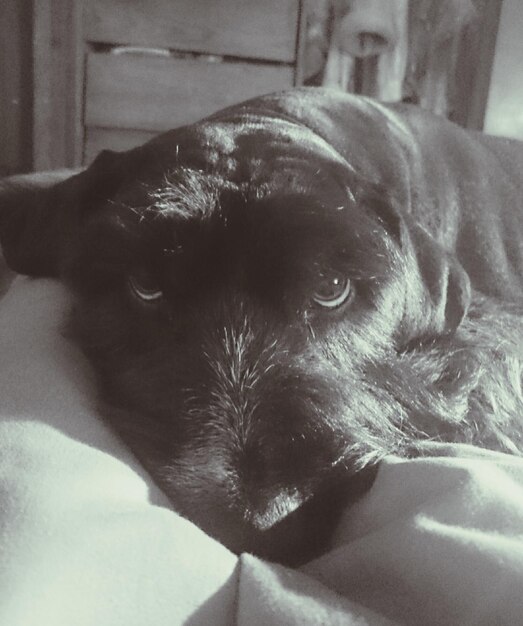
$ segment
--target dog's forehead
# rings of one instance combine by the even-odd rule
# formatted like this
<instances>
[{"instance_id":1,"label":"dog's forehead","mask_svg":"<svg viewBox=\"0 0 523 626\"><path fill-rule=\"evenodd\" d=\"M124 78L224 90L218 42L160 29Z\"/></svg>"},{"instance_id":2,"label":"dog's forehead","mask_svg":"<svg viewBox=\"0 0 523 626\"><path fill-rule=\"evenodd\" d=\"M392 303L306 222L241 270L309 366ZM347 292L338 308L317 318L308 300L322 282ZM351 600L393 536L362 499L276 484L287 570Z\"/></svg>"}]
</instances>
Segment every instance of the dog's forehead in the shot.
<instances>
[{"instance_id":1,"label":"dog's forehead","mask_svg":"<svg viewBox=\"0 0 523 626\"><path fill-rule=\"evenodd\" d=\"M291 121L267 116L246 115L240 118L209 120L160 136L156 142L166 156L165 169L172 171L178 167L195 167L206 172L219 174L236 183L264 184L270 180L274 184L283 183L290 172L304 180L309 180L311 175L336 166L351 169L347 162L328 142L305 126Z\"/></svg>"},{"instance_id":2,"label":"dog's forehead","mask_svg":"<svg viewBox=\"0 0 523 626\"><path fill-rule=\"evenodd\" d=\"M227 245L232 244L232 235L236 233L241 241L247 232L270 231L272 239L278 231L281 239L296 239L291 233L306 230L301 236L310 248L314 233L323 241L327 233L342 232L350 223L349 213L354 210L353 173L346 161L328 142L305 126L289 120L264 115L251 114L207 120L160 135L133 155L139 162L138 177L120 188L104 217L140 232L150 231L170 249L174 246L168 237L195 242L202 238L223 239L222 232L226 232Z\"/></svg>"},{"instance_id":3,"label":"dog's forehead","mask_svg":"<svg viewBox=\"0 0 523 626\"><path fill-rule=\"evenodd\" d=\"M250 158L272 158L289 154L313 156L319 159L336 162L344 162L340 154L325 140L305 126L287 120L267 118L261 116L248 118L240 124L225 121L216 123L203 123L195 128L196 132L201 138L202 144L216 150L215 157L230 156L237 159Z\"/></svg>"}]
</instances>

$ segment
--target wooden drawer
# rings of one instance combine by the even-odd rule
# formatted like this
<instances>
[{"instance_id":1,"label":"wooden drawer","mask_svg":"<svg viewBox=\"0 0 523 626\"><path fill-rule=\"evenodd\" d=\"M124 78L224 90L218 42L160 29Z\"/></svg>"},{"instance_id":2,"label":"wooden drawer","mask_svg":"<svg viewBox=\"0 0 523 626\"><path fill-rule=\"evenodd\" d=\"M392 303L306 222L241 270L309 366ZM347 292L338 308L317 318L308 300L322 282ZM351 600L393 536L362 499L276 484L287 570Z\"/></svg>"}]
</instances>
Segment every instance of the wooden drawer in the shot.
<instances>
[{"instance_id":1,"label":"wooden drawer","mask_svg":"<svg viewBox=\"0 0 523 626\"><path fill-rule=\"evenodd\" d=\"M84 24L84 34L86 41L113 44L124 44L165 48L248 58L255 58L294 63L296 55L296 37L299 14L299 0L147 0L89 0L85 3Z\"/></svg>"},{"instance_id":2,"label":"wooden drawer","mask_svg":"<svg viewBox=\"0 0 523 626\"><path fill-rule=\"evenodd\" d=\"M195 121L223 107L260 94L290 87L293 83L293 69L287 66L257 65L246 63L209 62L200 60L168 58L145 55L90 53L87 58L87 66L85 125L110 128L124 128L157 131L161 131Z\"/></svg>"}]
</instances>

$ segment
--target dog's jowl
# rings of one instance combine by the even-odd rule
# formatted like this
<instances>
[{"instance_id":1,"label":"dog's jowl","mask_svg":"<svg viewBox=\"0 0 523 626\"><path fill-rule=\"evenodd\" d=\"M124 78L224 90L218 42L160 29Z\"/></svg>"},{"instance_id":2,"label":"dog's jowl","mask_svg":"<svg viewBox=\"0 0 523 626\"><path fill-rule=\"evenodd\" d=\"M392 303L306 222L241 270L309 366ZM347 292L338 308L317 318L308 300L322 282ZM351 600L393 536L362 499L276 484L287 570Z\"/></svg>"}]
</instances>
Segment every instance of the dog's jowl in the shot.
<instances>
[{"instance_id":1,"label":"dog's jowl","mask_svg":"<svg viewBox=\"0 0 523 626\"><path fill-rule=\"evenodd\" d=\"M51 185L25 185L21 179L3 182L0 200L0 237L9 266L20 273L61 277L77 297L69 328L97 372L103 413L181 512L235 551L248 550L285 562L299 562L319 550L342 505L371 485L379 459L388 453L419 454L433 441L462 441L519 454L523 449L523 399L521 389L523 347L523 145L472 133L406 105L387 106L343 94L303 89L264 97L227 109L199 123L164 133L141 147L123 153L103 152L87 170Z\"/></svg>"}]
</instances>

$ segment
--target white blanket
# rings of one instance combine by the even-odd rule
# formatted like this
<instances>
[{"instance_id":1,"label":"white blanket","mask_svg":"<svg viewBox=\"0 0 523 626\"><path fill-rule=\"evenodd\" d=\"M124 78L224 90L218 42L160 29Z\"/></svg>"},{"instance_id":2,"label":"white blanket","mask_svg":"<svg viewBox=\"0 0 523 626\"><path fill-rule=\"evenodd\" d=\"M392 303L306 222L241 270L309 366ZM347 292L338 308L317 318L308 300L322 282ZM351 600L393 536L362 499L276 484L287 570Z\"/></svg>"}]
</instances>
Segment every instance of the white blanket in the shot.
<instances>
[{"instance_id":1,"label":"white blanket","mask_svg":"<svg viewBox=\"0 0 523 626\"><path fill-rule=\"evenodd\" d=\"M19 278L0 304L0 625L5 626L117 626L230 625L406 624L507 625L523 624L523 460L464 446L449 446L435 451L444 455L417 460L385 459L374 486L361 502L347 511L329 551L297 572L244 555L238 558L174 512L170 504L96 412L94 387L90 372L79 351L60 333L70 303L68 294L57 282Z\"/></svg>"}]
</instances>

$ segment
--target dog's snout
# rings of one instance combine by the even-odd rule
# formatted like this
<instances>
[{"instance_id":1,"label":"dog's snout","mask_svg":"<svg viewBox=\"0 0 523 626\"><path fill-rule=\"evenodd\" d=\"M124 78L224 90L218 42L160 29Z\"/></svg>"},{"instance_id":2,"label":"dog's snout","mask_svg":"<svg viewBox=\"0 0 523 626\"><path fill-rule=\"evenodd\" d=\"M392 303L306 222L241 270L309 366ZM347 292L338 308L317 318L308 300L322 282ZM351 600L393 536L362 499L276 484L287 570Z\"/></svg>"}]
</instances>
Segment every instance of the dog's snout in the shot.
<instances>
[{"instance_id":1,"label":"dog's snout","mask_svg":"<svg viewBox=\"0 0 523 626\"><path fill-rule=\"evenodd\" d=\"M250 498L255 506L265 499L270 500L281 490L285 490L291 486L306 483L311 473L311 469L316 467L316 457L321 454L321 450L312 448L305 438L294 436L282 429L281 432L274 432L273 428L274 420L259 420L256 425L259 435L254 432L251 438L247 440L238 458L238 473L241 483L249 493Z\"/></svg>"},{"instance_id":2,"label":"dog's snout","mask_svg":"<svg viewBox=\"0 0 523 626\"><path fill-rule=\"evenodd\" d=\"M274 420L261 418L257 425L259 431L266 431L258 436L255 431L251 438L247 440L242 450L239 460L239 473L243 483L260 490L270 489L294 481L294 477L306 474L306 467L310 460L311 449L307 458L305 441L283 430L278 433L270 430Z\"/></svg>"},{"instance_id":3,"label":"dog's snout","mask_svg":"<svg viewBox=\"0 0 523 626\"><path fill-rule=\"evenodd\" d=\"M260 485L267 482L272 469L274 471L273 455L269 446L265 446L258 443L250 444L245 446L242 451L241 457L239 460L241 478L244 483L250 485Z\"/></svg>"}]
</instances>

